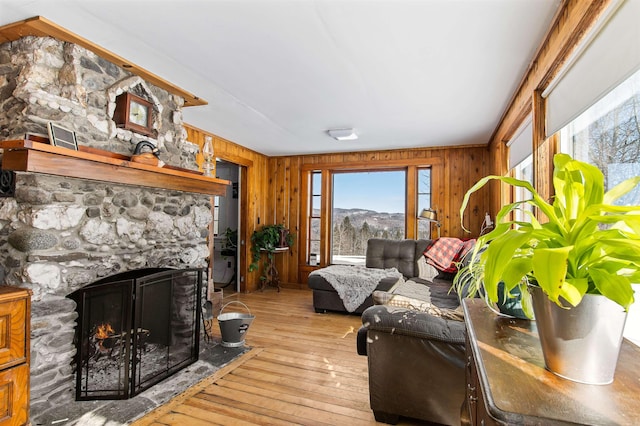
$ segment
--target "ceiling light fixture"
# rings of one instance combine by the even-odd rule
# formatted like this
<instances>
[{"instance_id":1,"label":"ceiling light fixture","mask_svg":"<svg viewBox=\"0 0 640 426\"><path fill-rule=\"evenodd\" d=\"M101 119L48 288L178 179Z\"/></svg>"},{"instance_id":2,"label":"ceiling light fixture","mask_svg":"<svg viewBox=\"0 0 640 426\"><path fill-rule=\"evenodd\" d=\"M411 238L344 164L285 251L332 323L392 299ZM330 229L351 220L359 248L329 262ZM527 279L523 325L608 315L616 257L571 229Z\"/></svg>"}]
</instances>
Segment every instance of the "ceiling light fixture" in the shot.
<instances>
[{"instance_id":1,"label":"ceiling light fixture","mask_svg":"<svg viewBox=\"0 0 640 426\"><path fill-rule=\"evenodd\" d=\"M332 129L328 130L328 134L333 138L339 141L354 140L358 139L358 135L356 134L355 130L351 128L352 129Z\"/></svg>"}]
</instances>

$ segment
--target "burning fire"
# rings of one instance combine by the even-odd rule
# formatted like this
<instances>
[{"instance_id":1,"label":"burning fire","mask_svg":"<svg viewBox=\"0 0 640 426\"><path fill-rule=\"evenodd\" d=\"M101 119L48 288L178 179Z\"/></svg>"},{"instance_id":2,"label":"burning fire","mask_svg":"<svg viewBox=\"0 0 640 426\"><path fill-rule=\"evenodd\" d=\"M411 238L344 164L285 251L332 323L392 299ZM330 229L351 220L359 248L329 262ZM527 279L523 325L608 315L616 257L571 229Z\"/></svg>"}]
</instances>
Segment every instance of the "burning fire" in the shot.
<instances>
[{"instance_id":1,"label":"burning fire","mask_svg":"<svg viewBox=\"0 0 640 426\"><path fill-rule=\"evenodd\" d=\"M96 339L104 339L108 338L114 334L115 333L112 327L109 323L105 323L107 324L100 324L97 328L95 333L94 336Z\"/></svg>"}]
</instances>

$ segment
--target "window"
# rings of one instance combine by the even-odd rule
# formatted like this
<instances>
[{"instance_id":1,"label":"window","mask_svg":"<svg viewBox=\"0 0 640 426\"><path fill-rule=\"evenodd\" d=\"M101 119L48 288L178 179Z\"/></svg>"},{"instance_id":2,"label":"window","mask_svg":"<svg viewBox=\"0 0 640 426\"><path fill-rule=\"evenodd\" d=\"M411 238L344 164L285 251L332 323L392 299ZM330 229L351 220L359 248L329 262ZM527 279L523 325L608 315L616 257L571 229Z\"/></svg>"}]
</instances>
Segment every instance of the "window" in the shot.
<instances>
[{"instance_id":1,"label":"window","mask_svg":"<svg viewBox=\"0 0 640 426\"><path fill-rule=\"evenodd\" d=\"M507 143L509 150L509 173L512 177L529 182L533 187L533 136L532 117L530 114L523 122L518 129ZM527 204L523 204L519 209L515 210L513 220L520 221L531 222L531 216L526 212L533 212L531 206ZM531 193L527 189L514 187L511 196L511 202L520 202L531 198Z\"/></svg>"},{"instance_id":2,"label":"window","mask_svg":"<svg viewBox=\"0 0 640 426\"><path fill-rule=\"evenodd\" d=\"M219 235L219 223L220 197L218 196L214 196L214 204L213 225L213 235L215 236Z\"/></svg>"},{"instance_id":3,"label":"window","mask_svg":"<svg viewBox=\"0 0 640 426\"><path fill-rule=\"evenodd\" d=\"M561 150L575 158L597 166L605 176L605 186L607 191L628 177L640 175L640 70L561 130L560 134ZM640 204L640 191L636 190L619 200L619 203L627 205Z\"/></svg>"},{"instance_id":4,"label":"window","mask_svg":"<svg viewBox=\"0 0 640 426\"><path fill-rule=\"evenodd\" d=\"M418 215L424 209L430 209L432 204L431 183L431 168L418 168L418 185L417 194L418 198L417 209ZM434 223L427 220L421 220L417 219L418 239L429 239L432 235L431 231Z\"/></svg>"},{"instance_id":5,"label":"window","mask_svg":"<svg viewBox=\"0 0 640 426\"><path fill-rule=\"evenodd\" d=\"M338 172L333 173L333 206L331 226L331 263L348 264L364 264L368 238L375 238L403 239L405 235L406 183L406 171L396 171Z\"/></svg>"},{"instance_id":6,"label":"window","mask_svg":"<svg viewBox=\"0 0 640 426\"><path fill-rule=\"evenodd\" d=\"M315 254L316 258L316 264L320 264L320 258L321 250L320 246L321 224L322 181L322 175L320 171L313 171L310 175L310 186L311 202L309 214L308 241L307 262L310 263L311 254Z\"/></svg>"},{"instance_id":7,"label":"window","mask_svg":"<svg viewBox=\"0 0 640 426\"><path fill-rule=\"evenodd\" d=\"M635 0L617 1L609 2L608 7L565 65L556 78L542 95L547 99L545 115L548 137L556 133L597 102L606 94L626 80L640 68L640 27L637 20L640 15L640 2Z\"/></svg>"},{"instance_id":8,"label":"window","mask_svg":"<svg viewBox=\"0 0 640 426\"><path fill-rule=\"evenodd\" d=\"M514 167L511 172L513 177L526 181L533 185L533 155L530 155ZM523 204L520 209L514 210L514 220L518 221L531 222L531 216L525 212L532 212L532 206L528 204ZM523 201L531 198L531 192L524 188L514 187L513 194L513 202Z\"/></svg>"},{"instance_id":9,"label":"window","mask_svg":"<svg viewBox=\"0 0 640 426\"><path fill-rule=\"evenodd\" d=\"M561 151L569 154L576 159L595 165L602 171L605 177L605 188L608 190L627 178L640 175L640 69L629 78L579 116L560 131ZM635 284L636 302L630 309L625 328L625 336L640 346L640 284ZM637 188L618 200L619 205L640 205L640 190Z\"/></svg>"}]
</instances>

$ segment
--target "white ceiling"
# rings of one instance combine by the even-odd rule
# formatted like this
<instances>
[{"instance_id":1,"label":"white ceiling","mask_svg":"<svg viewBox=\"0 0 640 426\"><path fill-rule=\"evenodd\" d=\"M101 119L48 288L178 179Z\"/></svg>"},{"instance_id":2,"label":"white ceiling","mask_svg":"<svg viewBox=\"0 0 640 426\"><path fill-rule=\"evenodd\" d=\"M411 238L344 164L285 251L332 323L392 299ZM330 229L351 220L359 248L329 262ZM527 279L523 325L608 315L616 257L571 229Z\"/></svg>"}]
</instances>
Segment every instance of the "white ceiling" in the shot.
<instances>
[{"instance_id":1,"label":"white ceiling","mask_svg":"<svg viewBox=\"0 0 640 426\"><path fill-rule=\"evenodd\" d=\"M184 121L267 155L286 155L487 143L548 29L561 0L291 0L287 1L265 0L0 0L0 25L40 15L105 48L208 101L209 105L184 108ZM327 129L353 127L361 137L357 141L337 142L326 134Z\"/></svg>"}]
</instances>

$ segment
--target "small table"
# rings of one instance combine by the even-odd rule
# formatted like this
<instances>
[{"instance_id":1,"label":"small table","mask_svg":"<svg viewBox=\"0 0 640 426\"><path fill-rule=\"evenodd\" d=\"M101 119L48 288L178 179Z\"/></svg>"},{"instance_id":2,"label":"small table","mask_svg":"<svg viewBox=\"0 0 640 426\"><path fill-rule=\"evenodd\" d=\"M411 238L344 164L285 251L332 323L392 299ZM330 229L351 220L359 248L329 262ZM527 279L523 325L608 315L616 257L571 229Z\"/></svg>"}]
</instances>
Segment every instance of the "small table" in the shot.
<instances>
[{"instance_id":1,"label":"small table","mask_svg":"<svg viewBox=\"0 0 640 426\"><path fill-rule=\"evenodd\" d=\"M279 273L276 267L275 262L275 254L276 254L288 251L290 249L287 247L283 247L281 248L276 248L273 254L270 258L265 270L266 280L261 280L260 287L260 291L264 291L263 290L265 286L272 286L276 287L278 292L280 291L280 286ZM267 252L266 250L260 249L261 252Z\"/></svg>"},{"instance_id":2,"label":"small table","mask_svg":"<svg viewBox=\"0 0 640 426\"><path fill-rule=\"evenodd\" d=\"M572 424L599 424L640 425L640 348L627 340L623 342L613 383L609 385L587 385L564 379L546 370L537 332L535 321L513 319L499 316L492 312L481 299L465 299L463 303L467 330L467 400L465 406L472 424L496 425L521 424L565 425Z\"/></svg>"}]
</instances>

